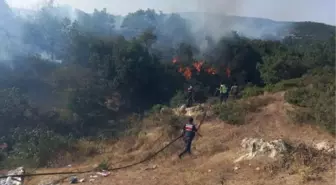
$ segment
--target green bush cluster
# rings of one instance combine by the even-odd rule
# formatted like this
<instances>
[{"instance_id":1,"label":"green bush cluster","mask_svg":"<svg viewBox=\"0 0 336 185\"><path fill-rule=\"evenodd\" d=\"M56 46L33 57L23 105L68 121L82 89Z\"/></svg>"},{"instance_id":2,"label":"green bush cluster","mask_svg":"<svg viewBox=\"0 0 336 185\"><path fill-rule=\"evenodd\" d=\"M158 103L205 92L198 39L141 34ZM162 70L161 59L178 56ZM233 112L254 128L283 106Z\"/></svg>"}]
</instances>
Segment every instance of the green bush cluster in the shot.
<instances>
[{"instance_id":1,"label":"green bush cluster","mask_svg":"<svg viewBox=\"0 0 336 185\"><path fill-rule=\"evenodd\" d=\"M322 76L312 76L310 85L303 87L297 88L290 90L285 93L285 97L286 101L296 106L294 110L287 112L294 122L301 123L308 123L317 125L329 131L330 133L335 134L335 87L334 74L325 74Z\"/></svg>"}]
</instances>

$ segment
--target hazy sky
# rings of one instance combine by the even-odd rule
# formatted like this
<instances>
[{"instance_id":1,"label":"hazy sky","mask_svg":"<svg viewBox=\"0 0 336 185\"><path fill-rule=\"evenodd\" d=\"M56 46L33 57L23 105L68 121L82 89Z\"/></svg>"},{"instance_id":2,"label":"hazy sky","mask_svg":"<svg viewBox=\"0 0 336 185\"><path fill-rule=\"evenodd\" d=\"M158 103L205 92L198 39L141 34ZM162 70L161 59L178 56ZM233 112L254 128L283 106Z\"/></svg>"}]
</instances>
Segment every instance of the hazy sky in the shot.
<instances>
[{"instance_id":1,"label":"hazy sky","mask_svg":"<svg viewBox=\"0 0 336 185\"><path fill-rule=\"evenodd\" d=\"M129 12L133 12L139 9L146 9L148 8L158 10L165 12L212 12L225 13L229 14L247 16L268 18L276 20L293 21L313 21L322 22L335 25L335 0L55 0L55 2L62 4L68 4L72 6L88 12L92 12L94 8L101 9L106 7L109 13L125 15ZM42 0L7 0L8 4L15 7L34 8Z\"/></svg>"}]
</instances>

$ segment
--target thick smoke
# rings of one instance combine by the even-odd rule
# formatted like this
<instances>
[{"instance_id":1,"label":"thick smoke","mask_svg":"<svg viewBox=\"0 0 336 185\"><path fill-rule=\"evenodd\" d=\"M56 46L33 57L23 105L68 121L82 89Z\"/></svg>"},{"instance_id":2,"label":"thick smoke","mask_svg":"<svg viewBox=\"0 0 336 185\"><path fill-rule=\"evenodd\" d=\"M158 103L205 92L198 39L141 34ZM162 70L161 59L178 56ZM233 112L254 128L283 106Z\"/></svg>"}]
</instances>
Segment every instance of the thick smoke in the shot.
<instances>
[{"instance_id":1,"label":"thick smoke","mask_svg":"<svg viewBox=\"0 0 336 185\"><path fill-rule=\"evenodd\" d=\"M239 0L235 1L229 0L210 0L212 1L198 0L198 8L201 13L181 13L182 16L191 22L191 28L195 36L200 43L201 48L205 48L207 42L205 38L210 36L215 42L224 36L232 35L231 34L233 30L240 35L250 38L257 39L275 39L279 40L285 37L292 26L292 23L277 22L267 19L236 16L232 15L243 15L247 12L254 14L253 12L261 11L261 9L266 7L255 8L257 6L248 6L252 3L247 0ZM267 6L266 8L271 11L273 8L274 10L278 7ZM279 13L279 11L275 11L273 12Z\"/></svg>"},{"instance_id":2,"label":"thick smoke","mask_svg":"<svg viewBox=\"0 0 336 185\"><path fill-rule=\"evenodd\" d=\"M265 39L282 39L287 34L287 30L290 30L292 23L277 22L265 19L240 17L231 15L241 15L246 11L250 12L257 11L261 9L252 9L255 7L246 7L247 0L239 0L235 1L229 0L215 0L209 1L203 0L199 0L197 6L197 12L185 12L179 13L187 22L188 28L197 44L202 50L206 48L208 42L206 38L210 38L216 42L222 37L231 34L232 31L236 31L239 34L250 38ZM49 52L43 47L37 47L34 42L28 43L23 41L23 37L26 33L24 27L25 23L34 20L38 12L44 7L53 6L48 13L61 20L67 17L72 22L79 19L78 17L83 16L85 13L70 6L62 5L57 5L52 1L48 1L39 8L34 10L12 9L6 4L4 0L0 0L0 16L4 18L0 22L0 38L2 41L0 45L0 60L10 60L14 54L28 54L39 55L44 58L60 62L60 59L54 58L53 54ZM123 23L125 16L118 16L114 15L114 29L120 33L125 32L121 27ZM161 21L165 22L169 14ZM168 30L161 29L163 32ZM174 33L177 37L180 35ZM176 9L172 6L172 10ZM272 7L267 8L272 9ZM279 11L274 12L279 13Z\"/></svg>"},{"instance_id":3,"label":"thick smoke","mask_svg":"<svg viewBox=\"0 0 336 185\"><path fill-rule=\"evenodd\" d=\"M22 38L21 37L21 27L19 21L15 16L15 15L6 3L2 0L0 0L0 18L1 16L0 25L0 41L1 39L0 48L0 59L5 60L11 60L12 55L14 52L18 52L15 50L20 47Z\"/></svg>"},{"instance_id":4,"label":"thick smoke","mask_svg":"<svg viewBox=\"0 0 336 185\"><path fill-rule=\"evenodd\" d=\"M13 60L17 56L39 56L43 59L56 62L61 62L61 60L54 57L53 54L37 44L40 40L48 37L44 35L40 35L36 30L41 29L48 28L48 26L34 27L34 24L39 21L43 23L48 22L44 20L40 20L43 16L42 7L46 10L48 15L57 19L62 20L66 18L70 19L70 21L75 21L77 18L77 14L74 8L70 6L54 6L53 4L49 4L45 3L39 6L40 7L33 10L27 9L14 8L10 8L4 0L0 0L0 17L3 17L0 21L0 61L8 63ZM33 34L35 36L30 36Z\"/></svg>"}]
</instances>

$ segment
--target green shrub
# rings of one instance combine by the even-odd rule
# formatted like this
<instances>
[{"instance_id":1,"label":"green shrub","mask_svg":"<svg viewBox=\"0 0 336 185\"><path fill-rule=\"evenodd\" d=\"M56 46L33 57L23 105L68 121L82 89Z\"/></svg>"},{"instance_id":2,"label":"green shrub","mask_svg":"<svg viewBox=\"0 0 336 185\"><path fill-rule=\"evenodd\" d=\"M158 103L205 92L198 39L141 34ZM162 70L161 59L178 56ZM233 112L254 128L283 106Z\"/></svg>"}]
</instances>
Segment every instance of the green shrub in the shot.
<instances>
[{"instance_id":1,"label":"green shrub","mask_svg":"<svg viewBox=\"0 0 336 185\"><path fill-rule=\"evenodd\" d=\"M258 112L260 109L268 104L272 101L274 101L274 98L270 97L254 97L252 98L247 100L241 101L229 101L223 104L217 104L213 106L213 110L214 114L218 116L221 120L225 121L230 124L239 125L244 124L245 122L245 118L248 113Z\"/></svg>"},{"instance_id":2,"label":"green shrub","mask_svg":"<svg viewBox=\"0 0 336 185\"><path fill-rule=\"evenodd\" d=\"M249 98L247 97L257 96L263 94L264 92L263 88L261 88L256 86L252 86L250 87L246 87L243 91L243 98Z\"/></svg>"},{"instance_id":3,"label":"green shrub","mask_svg":"<svg viewBox=\"0 0 336 185\"><path fill-rule=\"evenodd\" d=\"M236 101L228 101L227 103L220 105L222 104L218 104L213 107L214 114L218 115L221 120L225 121L230 124L239 125L244 124L245 122L245 117L247 113L241 103L239 103Z\"/></svg>"},{"instance_id":4,"label":"green shrub","mask_svg":"<svg viewBox=\"0 0 336 185\"><path fill-rule=\"evenodd\" d=\"M297 88L299 89L294 89L290 90L285 93L285 100L289 103L300 106L305 107L307 107L310 103L312 99L310 99L315 97L312 97L312 91L311 91L307 88Z\"/></svg>"},{"instance_id":5,"label":"green shrub","mask_svg":"<svg viewBox=\"0 0 336 185\"><path fill-rule=\"evenodd\" d=\"M178 91L175 96L172 97L170 101L170 106L173 107L177 107L181 105L186 103L186 100L184 95L182 91Z\"/></svg>"},{"instance_id":6,"label":"green shrub","mask_svg":"<svg viewBox=\"0 0 336 185\"><path fill-rule=\"evenodd\" d=\"M326 74L322 76L315 76L310 79L311 84L305 87L290 90L285 93L285 100L290 103L297 106L293 111L288 111L288 115L294 122L315 124L329 131L330 133L335 134L335 92L334 75Z\"/></svg>"},{"instance_id":7,"label":"green shrub","mask_svg":"<svg viewBox=\"0 0 336 185\"><path fill-rule=\"evenodd\" d=\"M98 168L97 166L96 171L100 171L107 170L109 169L109 165L108 160L103 160L100 164L99 162Z\"/></svg>"},{"instance_id":8,"label":"green shrub","mask_svg":"<svg viewBox=\"0 0 336 185\"><path fill-rule=\"evenodd\" d=\"M12 149L9 153L8 158L2 163L8 167L21 166L23 165L29 167L42 167L47 165L52 158L57 156L58 152L62 150L66 150L70 148L72 143L72 138L58 135L51 131L38 128L29 130L27 129L22 130L20 129L16 129L13 134L11 140L14 141L13 143Z\"/></svg>"},{"instance_id":9,"label":"green shrub","mask_svg":"<svg viewBox=\"0 0 336 185\"><path fill-rule=\"evenodd\" d=\"M296 79L285 80L278 82L280 83L273 84L269 84L264 87L264 90L268 92L275 92L284 91L292 88L299 87L303 87L304 85L303 78L294 78Z\"/></svg>"},{"instance_id":10,"label":"green shrub","mask_svg":"<svg viewBox=\"0 0 336 185\"><path fill-rule=\"evenodd\" d=\"M149 112L152 113L159 113L160 112L162 108L167 107L165 105L157 104L155 105L151 108Z\"/></svg>"}]
</instances>

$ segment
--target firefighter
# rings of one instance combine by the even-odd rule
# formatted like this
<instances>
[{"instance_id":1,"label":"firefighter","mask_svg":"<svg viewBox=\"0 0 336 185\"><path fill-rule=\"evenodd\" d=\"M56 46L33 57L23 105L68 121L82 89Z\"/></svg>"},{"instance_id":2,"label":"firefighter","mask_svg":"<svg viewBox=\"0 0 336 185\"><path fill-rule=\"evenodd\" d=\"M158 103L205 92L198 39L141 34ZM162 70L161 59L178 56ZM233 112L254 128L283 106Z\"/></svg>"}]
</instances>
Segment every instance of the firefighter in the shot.
<instances>
[{"instance_id":1,"label":"firefighter","mask_svg":"<svg viewBox=\"0 0 336 185\"><path fill-rule=\"evenodd\" d=\"M191 107L193 102L193 88L191 84L187 90L187 103L186 107Z\"/></svg>"},{"instance_id":2,"label":"firefighter","mask_svg":"<svg viewBox=\"0 0 336 185\"><path fill-rule=\"evenodd\" d=\"M182 135L183 139L185 143L185 148L183 152L179 154L179 158L181 159L184 154L187 153L190 155L191 153L191 145L197 131L197 129L193 121L193 119L191 116L188 121L189 122L185 124L183 128Z\"/></svg>"},{"instance_id":3,"label":"firefighter","mask_svg":"<svg viewBox=\"0 0 336 185\"><path fill-rule=\"evenodd\" d=\"M237 99L238 93L238 87L236 83L231 87L230 93L233 99Z\"/></svg>"},{"instance_id":4,"label":"firefighter","mask_svg":"<svg viewBox=\"0 0 336 185\"><path fill-rule=\"evenodd\" d=\"M227 98L228 98L228 94L226 85L223 83L219 85L221 86L219 88L220 96L220 101L221 103L226 102Z\"/></svg>"}]
</instances>

